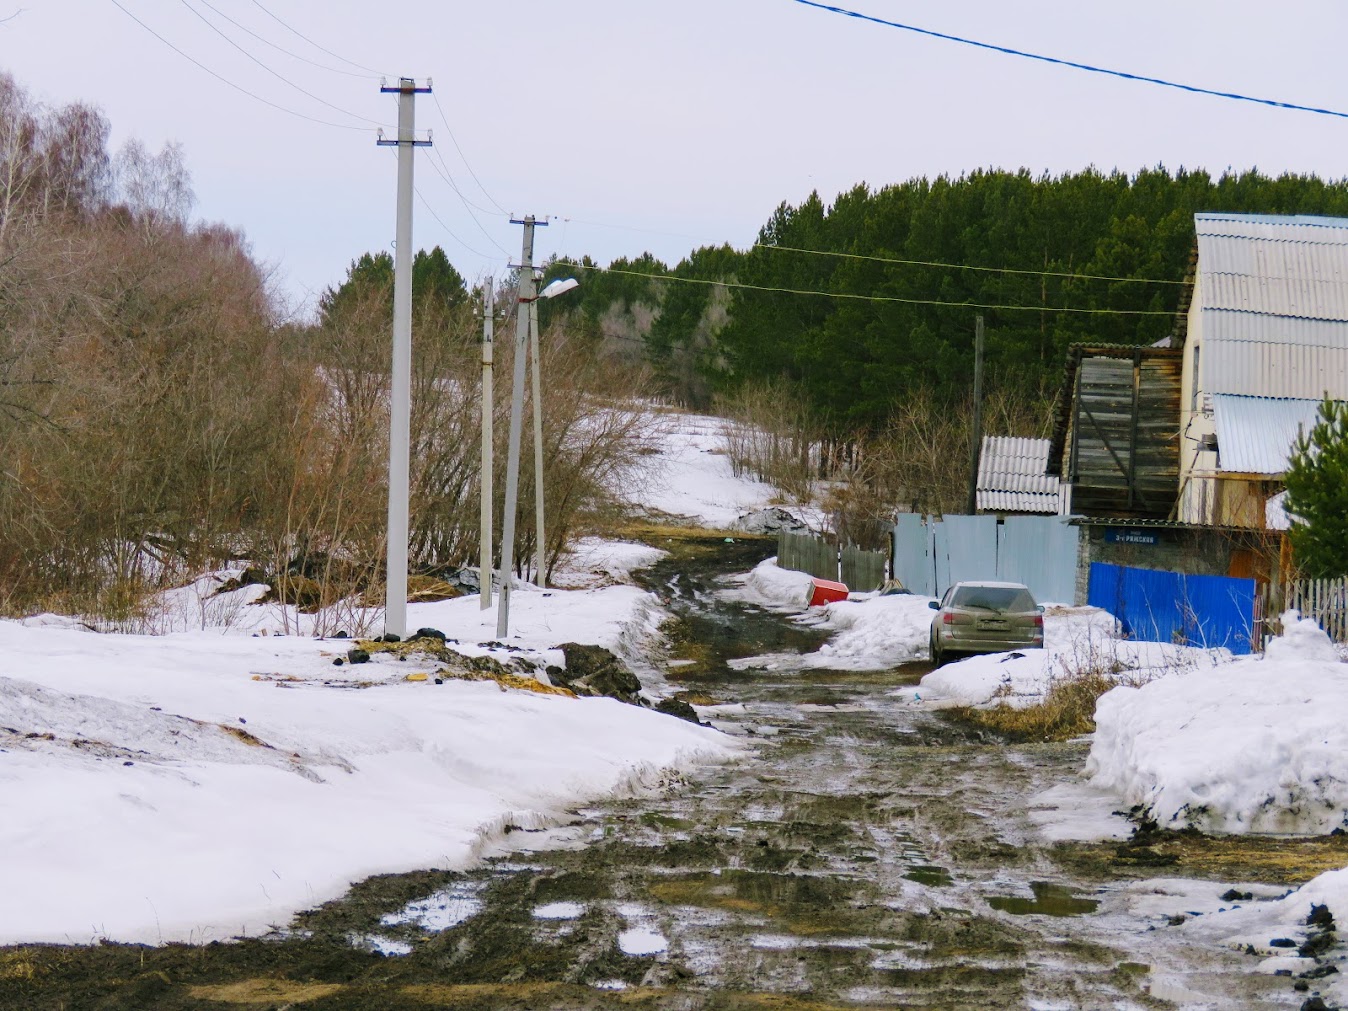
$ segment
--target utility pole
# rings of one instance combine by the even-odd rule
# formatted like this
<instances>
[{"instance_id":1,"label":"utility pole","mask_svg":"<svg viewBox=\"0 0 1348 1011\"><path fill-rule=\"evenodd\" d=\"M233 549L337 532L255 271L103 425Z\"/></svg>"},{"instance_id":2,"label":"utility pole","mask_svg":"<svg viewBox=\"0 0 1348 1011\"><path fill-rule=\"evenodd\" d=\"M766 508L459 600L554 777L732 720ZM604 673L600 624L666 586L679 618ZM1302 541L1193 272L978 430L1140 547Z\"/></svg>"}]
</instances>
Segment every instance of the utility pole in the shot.
<instances>
[{"instance_id":1,"label":"utility pole","mask_svg":"<svg viewBox=\"0 0 1348 1011\"><path fill-rule=\"evenodd\" d=\"M396 93L399 97L397 140L385 140L381 132L377 145L398 147L398 177L390 415L390 433L385 632L403 638L407 633L407 585L409 518L410 450L411 293L413 168L415 146L428 146L430 141L416 141L414 133L414 95L431 91L430 85L418 87L412 78L401 78L394 88L381 84L381 93Z\"/></svg>"},{"instance_id":2,"label":"utility pole","mask_svg":"<svg viewBox=\"0 0 1348 1011\"><path fill-rule=\"evenodd\" d=\"M523 225L522 259L518 267L519 272L514 353L512 393L501 555L501 580L497 618L497 639L504 639L509 633L509 606L513 580L514 558L513 554L517 507L526 361L531 327L531 308L537 297L537 287L532 264L535 227L540 224L547 226L547 221L539 222L531 215L521 219L512 219L510 223Z\"/></svg>"},{"instance_id":3,"label":"utility pole","mask_svg":"<svg viewBox=\"0 0 1348 1011\"><path fill-rule=\"evenodd\" d=\"M984 324L984 317L979 314L976 318L975 351L975 361L972 422L970 453L971 467L968 486L967 513L973 516L977 511L977 485L982 436L982 390L985 347Z\"/></svg>"},{"instance_id":4,"label":"utility pole","mask_svg":"<svg viewBox=\"0 0 1348 1011\"><path fill-rule=\"evenodd\" d=\"M493 280L489 276L484 283L483 298L482 382L481 427L482 436L480 470L481 500L480 565L480 610L486 610L491 606L492 594L493 461L493 363L494 299Z\"/></svg>"},{"instance_id":5,"label":"utility pole","mask_svg":"<svg viewBox=\"0 0 1348 1011\"><path fill-rule=\"evenodd\" d=\"M534 437L534 462L536 549L536 579L540 587L546 586L546 546L544 504L544 457L540 365L540 343L537 299L529 304L533 423Z\"/></svg>"}]
</instances>

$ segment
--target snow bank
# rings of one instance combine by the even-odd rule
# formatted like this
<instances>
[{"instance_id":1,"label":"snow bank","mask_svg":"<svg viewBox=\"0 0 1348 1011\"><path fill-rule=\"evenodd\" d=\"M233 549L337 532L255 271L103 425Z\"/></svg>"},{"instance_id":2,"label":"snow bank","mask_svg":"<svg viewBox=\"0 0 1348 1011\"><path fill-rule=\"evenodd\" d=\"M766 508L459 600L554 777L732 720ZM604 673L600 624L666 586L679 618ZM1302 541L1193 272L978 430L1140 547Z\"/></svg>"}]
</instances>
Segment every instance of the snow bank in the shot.
<instances>
[{"instance_id":1,"label":"snow bank","mask_svg":"<svg viewBox=\"0 0 1348 1011\"><path fill-rule=\"evenodd\" d=\"M731 588L724 594L728 597L782 611L801 612L807 605L813 578L806 573L779 567L774 556L762 562L748 573L731 577Z\"/></svg>"},{"instance_id":2,"label":"snow bank","mask_svg":"<svg viewBox=\"0 0 1348 1011\"><path fill-rule=\"evenodd\" d=\"M1097 730L1086 769L1096 785L1117 792L1128 805L1143 805L1160 824L1223 832L1325 833L1348 825L1348 667L1339 662L1329 638L1312 622L1290 613L1284 617L1284 635L1271 643L1264 658L1243 657L1218 669L1195 670L1182 677L1164 678L1138 688L1117 687L1102 697L1097 705Z\"/></svg>"},{"instance_id":3,"label":"snow bank","mask_svg":"<svg viewBox=\"0 0 1348 1011\"><path fill-rule=\"evenodd\" d=\"M571 588L582 588L629 582L634 571L650 566L667 556L667 552L645 544L591 537L575 541L554 573L552 582L558 587Z\"/></svg>"},{"instance_id":4,"label":"snow bank","mask_svg":"<svg viewBox=\"0 0 1348 1011\"><path fill-rule=\"evenodd\" d=\"M799 619L804 625L835 631L835 635L816 652L807 656L808 666L845 670L882 669L927 657L929 648L929 632L932 613L928 606L930 598L912 594L860 594L848 599L812 609Z\"/></svg>"},{"instance_id":5,"label":"snow bank","mask_svg":"<svg viewBox=\"0 0 1348 1011\"><path fill-rule=\"evenodd\" d=\"M544 825L578 802L656 780L659 769L732 754L729 738L693 724L607 699L577 699L504 690L492 682L407 681L419 665L379 654L371 664L333 666L349 642L201 631L150 637L0 622L0 810L0 942L200 941L265 931L295 911L340 896L349 884L371 874L469 865L482 843L508 824ZM495 611L479 612L476 598L410 606L412 625L435 625L461 641L459 651L559 661L554 645L571 639L615 646L653 628L660 615L651 597L629 586L571 593L519 592L513 597L511 651L492 647Z\"/></svg>"},{"instance_id":6,"label":"snow bank","mask_svg":"<svg viewBox=\"0 0 1348 1011\"><path fill-rule=\"evenodd\" d=\"M772 486L756 480L735 476L724 450L723 431L727 421L717 417L670 411L662 415L665 430L653 441L657 452L644 458L634 482L640 491L638 506L681 518L692 524L718 529L731 529L740 517L763 509L773 503L778 494ZM794 507L791 511L809 522L820 519L813 510Z\"/></svg>"},{"instance_id":7,"label":"snow bank","mask_svg":"<svg viewBox=\"0 0 1348 1011\"><path fill-rule=\"evenodd\" d=\"M995 703L1021 707L1040 703L1056 681L1090 671L1106 674L1122 684L1142 684L1178 670L1208 668L1230 661L1230 652L1147 642L1138 642L1116 639L1116 619L1099 608L1047 605L1045 616L1045 648L968 657L951 663L923 677L916 694L923 700L973 706Z\"/></svg>"}]
</instances>

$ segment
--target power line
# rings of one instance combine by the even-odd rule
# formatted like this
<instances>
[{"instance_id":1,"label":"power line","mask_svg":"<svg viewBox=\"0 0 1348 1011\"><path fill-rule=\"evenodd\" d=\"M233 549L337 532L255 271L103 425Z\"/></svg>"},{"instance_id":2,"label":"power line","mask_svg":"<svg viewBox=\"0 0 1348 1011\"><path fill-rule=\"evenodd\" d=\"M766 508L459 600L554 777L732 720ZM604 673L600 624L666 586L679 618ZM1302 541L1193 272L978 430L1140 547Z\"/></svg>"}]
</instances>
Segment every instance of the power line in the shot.
<instances>
[{"instance_id":1,"label":"power line","mask_svg":"<svg viewBox=\"0 0 1348 1011\"><path fill-rule=\"evenodd\" d=\"M1340 118L1348 118L1348 112L1339 111L1238 94L1156 78L1028 52L1000 45L978 41L907 24L892 21L812 0L792 0L803 5L841 15L918 34L1004 54L1143 83L1147 83L1192 93L1252 103L1282 109L1306 112Z\"/></svg>"},{"instance_id":2,"label":"power line","mask_svg":"<svg viewBox=\"0 0 1348 1011\"><path fill-rule=\"evenodd\" d=\"M1193 281L1149 278L1136 278L1017 268L981 266L944 262L894 258L824 250L800 248L760 243L754 243L752 248L852 259L898 265L931 267L1072 279L1191 286Z\"/></svg>"},{"instance_id":3,"label":"power line","mask_svg":"<svg viewBox=\"0 0 1348 1011\"><path fill-rule=\"evenodd\" d=\"M334 52L325 48L317 43L272 12L258 0L252 0L257 7L283 27L316 49L342 62L376 76L389 77L396 77L397 75L390 74L367 67L345 58Z\"/></svg>"},{"instance_id":4,"label":"power line","mask_svg":"<svg viewBox=\"0 0 1348 1011\"><path fill-rule=\"evenodd\" d=\"M443 167L443 159L439 159L440 164L437 164L437 159L433 156L430 162L431 166L459 197L473 222L486 238L504 255L509 256L510 254L486 229L474 213L471 204L463 195L448 173L447 165ZM434 148L431 148L432 153L434 156Z\"/></svg>"},{"instance_id":5,"label":"power line","mask_svg":"<svg viewBox=\"0 0 1348 1011\"><path fill-rule=\"evenodd\" d=\"M451 140L459 154L462 161L479 188L499 213L509 215L508 211L497 202L490 192L484 186L467 159L455 136L443 109L438 100L438 96L432 93L432 98L442 121Z\"/></svg>"},{"instance_id":6,"label":"power line","mask_svg":"<svg viewBox=\"0 0 1348 1011\"><path fill-rule=\"evenodd\" d=\"M418 187L414 187L415 194L447 235L462 247L475 255L489 261L494 261L500 258L491 254L482 252L469 245L452 230L446 224L436 212L433 206L426 199Z\"/></svg>"},{"instance_id":7,"label":"power line","mask_svg":"<svg viewBox=\"0 0 1348 1011\"><path fill-rule=\"evenodd\" d=\"M602 267L570 261L567 265L576 269L595 271L662 281L705 285L726 288L873 302L924 305L940 307L1011 311L1029 311L1034 312L1145 316L1175 316L1173 310L1137 310L1026 305L992 304L874 295L868 295L768 286L657 274Z\"/></svg>"},{"instance_id":8,"label":"power line","mask_svg":"<svg viewBox=\"0 0 1348 1011\"><path fill-rule=\"evenodd\" d=\"M363 79L379 76L370 72L359 73L329 66L310 59L292 51L270 40L237 21L205 0L199 0L203 5L225 20L262 43L290 57L320 69L336 74Z\"/></svg>"},{"instance_id":9,"label":"power line","mask_svg":"<svg viewBox=\"0 0 1348 1011\"><path fill-rule=\"evenodd\" d=\"M128 9L118 0L109 1L146 31L180 56L225 85L257 101L274 109L305 120L322 125L346 130L365 131L367 127L332 122L314 117L278 104L252 92L218 73L188 54L152 28Z\"/></svg>"},{"instance_id":10,"label":"power line","mask_svg":"<svg viewBox=\"0 0 1348 1011\"><path fill-rule=\"evenodd\" d=\"M250 60L285 84L313 100L333 110L377 126L383 125L378 121L348 110L334 104L316 95L290 80L244 48L214 24L186 0L180 0L180 3L224 40Z\"/></svg>"}]
</instances>

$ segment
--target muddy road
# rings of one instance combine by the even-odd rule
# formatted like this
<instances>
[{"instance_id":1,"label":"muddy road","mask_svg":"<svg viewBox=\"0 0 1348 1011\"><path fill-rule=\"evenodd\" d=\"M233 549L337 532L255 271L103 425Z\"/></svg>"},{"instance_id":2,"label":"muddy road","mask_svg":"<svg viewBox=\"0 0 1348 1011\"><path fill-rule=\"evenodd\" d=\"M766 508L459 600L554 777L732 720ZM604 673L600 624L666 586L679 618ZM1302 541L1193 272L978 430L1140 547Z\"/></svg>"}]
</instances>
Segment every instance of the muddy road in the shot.
<instances>
[{"instance_id":1,"label":"muddy road","mask_svg":"<svg viewBox=\"0 0 1348 1011\"><path fill-rule=\"evenodd\" d=\"M747 569L774 550L770 542L680 541L673 555L642 576L675 613L670 652L652 666L676 690L746 742L745 759L671 781L653 796L616 800L576 812L572 823L546 832L512 832L480 868L465 874L435 872L370 879L343 900L303 915L273 938L193 948L12 949L0 954L0 1008L473 1008L832 1009L836 1008L1045 1009L1300 1006L1286 981L1234 972L1239 955L1193 947L1123 911L1115 895L1125 881L1158 873L1117 859L1119 844L1068 847L1044 842L1029 817L1032 796L1072 778L1085 757L1082 744L1008 745L895 701L888 693L923 676L926 664L865 673L742 665L749 656L813 651L822 639L778 615L725 599L723 574Z\"/></svg>"}]
</instances>

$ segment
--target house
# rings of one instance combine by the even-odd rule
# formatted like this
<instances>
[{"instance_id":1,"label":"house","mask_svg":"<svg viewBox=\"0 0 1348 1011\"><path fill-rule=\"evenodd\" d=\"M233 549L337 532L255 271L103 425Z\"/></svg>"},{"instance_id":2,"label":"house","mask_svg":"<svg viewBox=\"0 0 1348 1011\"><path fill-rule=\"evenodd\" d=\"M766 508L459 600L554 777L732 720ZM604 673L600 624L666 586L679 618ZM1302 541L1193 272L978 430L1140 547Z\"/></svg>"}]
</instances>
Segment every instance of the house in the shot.
<instances>
[{"instance_id":1,"label":"house","mask_svg":"<svg viewBox=\"0 0 1348 1011\"><path fill-rule=\"evenodd\" d=\"M1299 430L1310 430L1322 398L1348 399L1348 218L1207 213L1196 215L1197 269L1190 307L1177 336L1183 355L1178 518L1187 523L1241 530L1286 527L1278 497L1290 450Z\"/></svg>"},{"instance_id":2,"label":"house","mask_svg":"<svg viewBox=\"0 0 1348 1011\"><path fill-rule=\"evenodd\" d=\"M1002 515L1057 515L1062 512L1063 500L1061 482L1057 476L1048 473L1050 439L1042 439L989 436L982 439L976 486L976 512Z\"/></svg>"}]
</instances>

